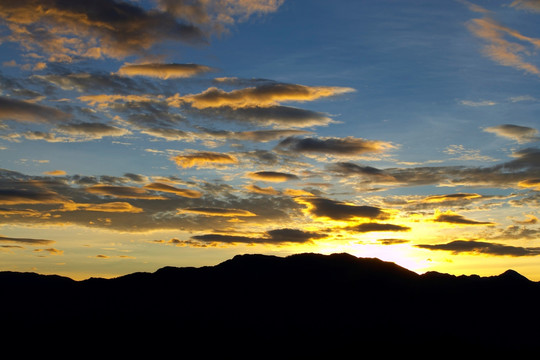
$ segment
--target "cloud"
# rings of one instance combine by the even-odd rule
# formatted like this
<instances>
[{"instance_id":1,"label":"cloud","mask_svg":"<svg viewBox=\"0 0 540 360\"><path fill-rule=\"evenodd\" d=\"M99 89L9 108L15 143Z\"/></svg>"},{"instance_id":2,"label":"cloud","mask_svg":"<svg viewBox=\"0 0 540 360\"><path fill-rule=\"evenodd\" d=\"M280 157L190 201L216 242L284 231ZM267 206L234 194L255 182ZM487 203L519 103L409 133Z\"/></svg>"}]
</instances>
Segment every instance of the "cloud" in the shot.
<instances>
[{"instance_id":1,"label":"cloud","mask_svg":"<svg viewBox=\"0 0 540 360\"><path fill-rule=\"evenodd\" d=\"M251 179L263 181L276 182L283 182L292 180L296 180L300 179L296 175L287 173L271 171L260 171L258 172L251 172L246 175Z\"/></svg>"},{"instance_id":2,"label":"cloud","mask_svg":"<svg viewBox=\"0 0 540 360\"><path fill-rule=\"evenodd\" d=\"M0 189L0 204L4 205L27 204L61 204L68 200L55 192L37 187L31 188L25 188L21 183L21 187L17 189Z\"/></svg>"},{"instance_id":3,"label":"cloud","mask_svg":"<svg viewBox=\"0 0 540 360\"><path fill-rule=\"evenodd\" d=\"M258 237L250 236L212 234L196 235L191 238L195 240L207 243L236 243L259 244L273 244L296 243L308 243L313 240L323 238L327 236L326 234L295 229L287 228L282 229L277 229L268 231Z\"/></svg>"},{"instance_id":4,"label":"cloud","mask_svg":"<svg viewBox=\"0 0 540 360\"><path fill-rule=\"evenodd\" d=\"M319 126L325 126L334 122L327 114L309 110L288 106L276 105L274 106L255 106L239 108L233 108L229 106L224 106L216 108L194 109L195 108L185 109L184 111L200 117L211 118L222 120L253 124L263 126L275 126L291 128L301 128Z\"/></svg>"},{"instance_id":5,"label":"cloud","mask_svg":"<svg viewBox=\"0 0 540 360\"><path fill-rule=\"evenodd\" d=\"M145 185L144 188L146 189L163 192L173 193L179 196L190 198L199 198L203 195L200 191L187 189L182 189L178 188L162 183L155 182Z\"/></svg>"},{"instance_id":6,"label":"cloud","mask_svg":"<svg viewBox=\"0 0 540 360\"><path fill-rule=\"evenodd\" d=\"M537 179L527 179L519 182L518 185L519 187L526 188L532 188L532 189L540 191L540 178L535 178Z\"/></svg>"},{"instance_id":7,"label":"cloud","mask_svg":"<svg viewBox=\"0 0 540 360\"><path fill-rule=\"evenodd\" d=\"M515 125L509 124L497 125L499 126L488 127L483 130L486 132L493 133L499 136L511 139L519 143L523 143L539 141L540 139L537 135L539 131L533 128Z\"/></svg>"},{"instance_id":8,"label":"cloud","mask_svg":"<svg viewBox=\"0 0 540 360\"><path fill-rule=\"evenodd\" d=\"M63 255L64 251L62 250L57 249L53 248L48 248L44 249L34 249L35 252L40 252L45 251L49 253L51 255Z\"/></svg>"},{"instance_id":9,"label":"cloud","mask_svg":"<svg viewBox=\"0 0 540 360\"><path fill-rule=\"evenodd\" d=\"M219 133L220 132L207 132L218 137L222 136L229 139L238 140L244 140L256 142L267 142L271 141L285 137L297 135L302 135L310 133L309 131L300 130L278 129L273 130L263 130L247 131L233 132L227 131Z\"/></svg>"},{"instance_id":10,"label":"cloud","mask_svg":"<svg viewBox=\"0 0 540 360\"><path fill-rule=\"evenodd\" d=\"M328 170L334 173L345 176L360 176L366 178L371 179L377 182L395 182L396 180L393 176L389 175L386 171L376 168L369 166L364 166L358 165L354 163L348 162L338 162L327 166Z\"/></svg>"},{"instance_id":11,"label":"cloud","mask_svg":"<svg viewBox=\"0 0 540 360\"><path fill-rule=\"evenodd\" d=\"M185 213L189 214L193 214L209 216L237 217L247 217L258 216L250 211L240 209L228 208L203 207L198 207L196 208L190 208L178 209L178 213L185 214Z\"/></svg>"},{"instance_id":12,"label":"cloud","mask_svg":"<svg viewBox=\"0 0 540 360\"><path fill-rule=\"evenodd\" d=\"M177 165L183 168L198 167L213 167L221 165L233 164L237 164L238 160L234 156L226 154L206 151L206 152L200 151L202 152L196 152L185 155L178 155L171 158Z\"/></svg>"},{"instance_id":13,"label":"cloud","mask_svg":"<svg viewBox=\"0 0 540 360\"><path fill-rule=\"evenodd\" d=\"M493 101L489 100L476 101L466 100L462 100L461 99L460 104L467 106L473 107L492 106L496 105L497 103Z\"/></svg>"},{"instance_id":14,"label":"cloud","mask_svg":"<svg viewBox=\"0 0 540 360\"><path fill-rule=\"evenodd\" d=\"M245 187L249 192L251 192L266 195L279 195L280 191L277 190L270 186L268 187L263 188L253 184L250 184Z\"/></svg>"},{"instance_id":15,"label":"cloud","mask_svg":"<svg viewBox=\"0 0 540 360\"><path fill-rule=\"evenodd\" d=\"M424 198L420 202L427 203L439 203L454 202L466 200L477 199L482 198L482 195L474 193L457 193L453 194L433 195Z\"/></svg>"},{"instance_id":16,"label":"cloud","mask_svg":"<svg viewBox=\"0 0 540 360\"><path fill-rule=\"evenodd\" d=\"M0 120L11 120L19 122L40 123L56 123L65 121L71 118L71 115L59 110L55 108L26 101L18 100L7 97L0 96Z\"/></svg>"},{"instance_id":17,"label":"cloud","mask_svg":"<svg viewBox=\"0 0 540 360\"><path fill-rule=\"evenodd\" d=\"M43 172L44 175L55 176L63 176L67 174L66 171L62 170L53 170L51 171L47 171Z\"/></svg>"},{"instance_id":18,"label":"cloud","mask_svg":"<svg viewBox=\"0 0 540 360\"><path fill-rule=\"evenodd\" d=\"M457 254L464 253L483 254L497 256L511 256L515 257L522 256L531 256L540 255L540 248L534 247L520 247L510 246L496 243L468 240L456 240L445 244L437 244L433 245L425 244L414 245L415 247L431 250L438 250L449 251L456 255Z\"/></svg>"},{"instance_id":19,"label":"cloud","mask_svg":"<svg viewBox=\"0 0 540 360\"><path fill-rule=\"evenodd\" d=\"M120 198L144 199L153 200L165 200L165 197L148 194L146 190L142 188L129 186L100 185L94 185L84 189L89 193L105 196L110 196Z\"/></svg>"},{"instance_id":20,"label":"cloud","mask_svg":"<svg viewBox=\"0 0 540 360\"><path fill-rule=\"evenodd\" d=\"M382 223L377 223L371 222L369 223L364 223L349 227L347 227L347 230L357 232L364 233L369 232L392 231L392 232L397 231L410 231L411 229L410 227L392 224Z\"/></svg>"},{"instance_id":21,"label":"cloud","mask_svg":"<svg viewBox=\"0 0 540 360\"><path fill-rule=\"evenodd\" d=\"M57 130L63 133L71 135L78 136L88 139L100 139L106 136L123 136L131 133L131 131L106 124L100 123L96 123L82 122L84 123L63 124L57 126Z\"/></svg>"},{"instance_id":22,"label":"cloud","mask_svg":"<svg viewBox=\"0 0 540 360\"><path fill-rule=\"evenodd\" d=\"M108 203L94 204L75 204L77 210L93 211L98 212L123 213L139 213L143 212L143 208L136 207L126 202L106 202Z\"/></svg>"},{"instance_id":23,"label":"cloud","mask_svg":"<svg viewBox=\"0 0 540 360\"><path fill-rule=\"evenodd\" d=\"M41 239L25 238L24 238L0 236L0 243L13 243L37 245L46 245L51 244L56 242L52 240Z\"/></svg>"},{"instance_id":24,"label":"cloud","mask_svg":"<svg viewBox=\"0 0 540 360\"><path fill-rule=\"evenodd\" d=\"M540 2L537 0L515 0L509 5L518 9L527 10L535 12L540 12Z\"/></svg>"},{"instance_id":25,"label":"cloud","mask_svg":"<svg viewBox=\"0 0 540 360\"><path fill-rule=\"evenodd\" d=\"M105 57L121 58L131 55L147 54L149 49L154 45L167 40L180 41L191 43L200 43L206 40L200 28L176 18L170 13L153 9L146 9L133 3L105 0L89 2L82 0L72 0L68 2L57 0L21 0L0 3L0 15L11 32L7 40L19 43L25 49L30 52L38 49L49 55L49 61L70 61L75 57L98 58Z\"/></svg>"},{"instance_id":26,"label":"cloud","mask_svg":"<svg viewBox=\"0 0 540 360\"><path fill-rule=\"evenodd\" d=\"M169 64L155 63L146 63L142 64L123 64L118 71L118 75L129 76L141 76L154 77L162 79L179 78L187 78L207 72L214 71L216 70L207 66L195 64L179 64L173 63Z\"/></svg>"},{"instance_id":27,"label":"cloud","mask_svg":"<svg viewBox=\"0 0 540 360\"><path fill-rule=\"evenodd\" d=\"M523 225L528 225L537 224L539 221L539 219L535 216L531 214L527 214L526 216L526 220L514 220L515 223ZM540 184L540 179L539 182Z\"/></svg>"},{"instance_id":28,"label":"cloud","mask_svg":"<svg viewBox=\"0 0 540 360\"><path fill-rule=\"evenodd\" d=\"M188 103L193 107L199 109L229 107L233 109L249 107L262 107L279 105L282 102L289 102L294 101L298 102L311 101L321 98L333 96L355 91L353 88L340 87L318 86L307 86L295 84L273 83L252 87L233 90L228 92L218 88L212 87L199 94L193 94L177 97L173 102Z\"/></svg>"},{"instance_id":29,"label":"cloud","mask_svg":"<svg viewBox=\"0 0 540 360\"><path fill-rule=\"evenodd\" d=\"M359 205L352 204L320 197L300 197L293 199L298 203L307 207L304 211L316 218L339 220L352 220L360 218L363 219L383 219L387 218L387 214L380 208L371 206Z\"/></svg>"},{"instance_id":30,"label":"cloud","mask_svg":"<svg viewBox=\"0 0 540 360\"><path fill-rule=\"evenodd\" d=\"M540 39L525 36L513 29L504 26L489 17L485 17L480 19L474 19L469 22L467 26L472 33L486 43L483 48L483 52L485 55L501 65L516 68L535 75L540 75L540 69L535 65L524 60L523 55L529 54L529 50L522 43L528 43L532 45L536 48L540 48ZM504 38L506 35L521 41L521 43L509 41Z\"/></svg>"},{"instance_id":31,"label":"cloud","mask_svg":"<svg viewBox=\"0 0 540 360\"><path fill-rule=\"evenodd\" d=\"M384 239L378 239L377 241L382 245L393 245L407 243L410 241L408 240L402 239L386 238Z\"/></svg>"},{"instance_id":32,"label":"cloud","mask_svg":"<svg viewBox=\"0 0 540 360\"><path fill-rule=\"evenodd\" d=\"M308 138L288 137L280 142L275 149L290 152L298 152L306 154L321 154L337 156L344 156L361 155L367 153L379 153L395 147L391 144L386 142L380 141L367 140L359 138L350 137L340 138Z\"/></svg>"},{"instance_id":33,"label":"cloud","mask_svg":"<svg viewBox=\"0 0 540 360\"><path fill-rule=\"evenodd\" d=\"M495 225L491 222L475 221L477 220L468 219L461 215L451 212L453 211L448 211L443 213L438 212L435 216L432 221L437 222L441 222L454 224L461 225Z\"/></svg>"}]
</instances>

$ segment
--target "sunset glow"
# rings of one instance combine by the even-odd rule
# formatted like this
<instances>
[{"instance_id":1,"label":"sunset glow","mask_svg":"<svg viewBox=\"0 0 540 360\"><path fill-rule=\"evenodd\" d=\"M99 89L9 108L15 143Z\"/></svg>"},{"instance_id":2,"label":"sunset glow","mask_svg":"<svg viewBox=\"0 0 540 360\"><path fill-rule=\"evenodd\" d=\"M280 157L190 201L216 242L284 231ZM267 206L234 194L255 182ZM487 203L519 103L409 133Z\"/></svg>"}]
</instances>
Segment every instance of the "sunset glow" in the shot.
<instances>
[{"instance_id":1,"label":"sunset glow","mask_svg":"<svg viewBox=\"0 0 540 360\"><path fill-rule=\"evenodd\" d=\"M65 275L79 280L93 276L113 277L137 271L154 271L162 266L210 266L240 253L289 254L304 252L331 253L342 252L394 262L419 273L433 270L455 274L495 275L512 268L532 280L540 280L540 59L540 7L537 1L370 1L210 0L206 1L124 0L83 1L21 0L0 2L0 269Z\"/></svg>"}]
</instances>

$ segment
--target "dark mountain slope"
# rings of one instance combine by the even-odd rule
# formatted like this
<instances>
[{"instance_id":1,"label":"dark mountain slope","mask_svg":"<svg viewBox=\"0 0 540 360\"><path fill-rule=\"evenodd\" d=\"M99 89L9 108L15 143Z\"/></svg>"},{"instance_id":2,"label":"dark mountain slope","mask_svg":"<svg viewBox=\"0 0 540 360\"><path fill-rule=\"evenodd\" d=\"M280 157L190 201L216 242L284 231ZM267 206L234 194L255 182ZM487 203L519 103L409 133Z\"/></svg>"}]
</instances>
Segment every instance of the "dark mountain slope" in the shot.
<instances>
[{"instance_id":1,"label":"dark mountain slope","mask_svg":"<svg viewBox=\"0 0 540 360\"><path fill-rule=\"evenodd\" d=\"M299 254L283 258L260 255L240 255L215 266L196 268L165 267L153 273L136 273L113 279L90 279L78 282L67 278L24 273L2 272L0 276L2 318L4 326L21 331L30 329L43 333L80 334L82 339L89 336L110 339L121 335L142 345L150 334L159 334L160 339L191 346L195 344L210 344L237 349L234 345L262 347L271 352L283 348L301 350L305 354L319 354L321 350L360 348L393 352L402 349L443 348L447 351L529 351L539 348L539 325L540 284L530 281L512 270L495 277L455 276L433 272L420 275L393 264L376 259L357 258L347 254ZM198 345L198 349L209 349L204 345Z\"/></svg>"}]
</instances>

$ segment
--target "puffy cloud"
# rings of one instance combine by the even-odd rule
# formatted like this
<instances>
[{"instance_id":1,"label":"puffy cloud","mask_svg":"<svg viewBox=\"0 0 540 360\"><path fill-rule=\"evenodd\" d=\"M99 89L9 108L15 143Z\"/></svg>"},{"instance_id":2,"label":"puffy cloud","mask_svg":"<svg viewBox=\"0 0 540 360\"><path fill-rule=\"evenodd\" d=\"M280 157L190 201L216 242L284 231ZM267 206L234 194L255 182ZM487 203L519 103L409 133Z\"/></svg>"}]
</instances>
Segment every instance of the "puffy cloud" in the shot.
<instances>
[{"instance_id":1,"label":"puffy cloud","mask_svg":"<svg viewBox=\"0 0 540 360\"><path fill-rule=\"evenodd\" d=\"M163 183L154 182L144 186L145 189L176 194L176 195L189 198L199 198L203 195L200 191L187 189L182 189L171 186Z\"/></svg>"},{"instance_id":2,"label":"puffy cloud","mask_svg":"<svg viewBox=\"0 0 540 360\"><path fill-rule=\"evenodd\" d=\"M188 103L193 107L198 109L228 107L235 109L237 108L275 106L282 102L301 101L312 101L320 98L333 96L354 91L352 88L340 87L316 86L307 86L295 84L271 83L255 87L251 87L234 90L228 92L215 87L212 87L199 94L192 94L183 96L179 96L172 102Z\"/></svg>"},{"instance_id":3,"label":"puffy cloud","mask_svg":"<svg viewBox=\"0 0 540 360\"><path fill-rule=\"evenodd\" d=\"M56 242L52 240L41 239L27 238L10 237L4 236L0 236L0 243L17 243L21 244L38 245L46 245L51 244Z\"/></svg>"},{"instance_id":4,"label":"puffy cloud","mask_svg":"<svg viewBox=\"0 0 540 360\"><path fill-rule=\"evenodd\" d=\"M508 138L518 142L519 143L523 143L532 142L540 140L540 139L537 135L539 131L533 128L515 125L509 124L500 125L486 128L483 130L487 132L493 133L499 136Z\"/></svg>"},{"instance_id":5,"label":"puffy cloud","mask_svg":"<svg viewBox=\"0 0 540 360\"><path fill-rule=\"evenodd\" d=\"M451 211L448 211L443 213L438 212L435 216L432 221L437 222L449 223L453 224L462 225L495 225L491 222L486 222L468 219L461 215L455 213Z\"/></svg>"},{"instance_id":6,"label":"puffy cloud","mask_svg":"<svg viewBox=\"0 0 540 360\"><path fill-rule=\"evenodd\" d=\"M82 0L74 0L67 2L56 0L21 0L0 3L0 17L5 21L11 33L6 39L20 43L26 49L30 51L38 49L50 55L49 61L71 61L73 57L99 58L105 56L120 58L135 54L145 54L154 45L166 40L190 42L200 42L205 40L201 30L195 26L181 21L170 13L153 9L145 9L133 3L111 0L104 0L89 2Z\"/></svg>"},{"instance_id":7,"label":"puffy cloud","mask_svg":"<svg viewBox=\"0 0 540 360\"><path fill-rule=\"evenodd\" d=\"M228 208L203 207L197 207L195 208L189 208L179 209L177 213L183 213L210 216L237 217L247 217L258 216L250 211L240 209Z\"/></svg>"},{"instance_id":8,"label":"puffy cloud","mask_svg":"<svg viewBox=\"0 0 540 360\"><path fill-rule=\"evenodd\" d=\"M206 234L193 236L192 239L207 243L236 243L259 244L272 244L295 243L308 243L313 240L326 237L327 235L323 233L312 232L295 229L286 228L282 229L277 229L268 231L256 237L254 236L230 235L226 234Z\"/></svg>"},{"instance_id":9,"label":"puffy cloud","mask_svg":"<svg viewBox=\"0 0 540 360\"><path fill-rule=\"evenodd\" d=\"M384 219L388 217L388 214L384 212L381 208L377 207L362 205L358 205L320 197L300 197L293 199L298 203L307 207L305 210L308 214L316 218L330 219L335 220L352 220L360 218L363 219Z\"/></svg>"},{"instance_id":10,"label":"puffy cloud","mask_svg":"<svg viewBox=\"0 0 540 360\"><path fill-rule=\"evenodd\" d=\"M531 256L540 255L540 248L536 247L520 247L505 245L497 243L469 240L457 240L443 244L423 244L415 245L416 247L431 250L438 250L449 251L455 254L464 253L483 254L497 256Z\"/></svg>"},{"instance_id":11,"label":"puffy cloud","mask_svg":"<svg viewBox=\"0 0 540 360\"><path fill-rule=\"evenodd\" d=\"M246 175L251 179L263 181L276 182L283 182L292 180L296 180L300 179L296 175L287 173L271 171L260 171L258 172L251 172Z\"/></svg>"},{"instance_id":12,"label":"puffy cloud","mask_svg":"<svg viewBox=\"0 0 540 360\"><path fill-rule=\"evenodd\" d=\"M290 152L298 152L306 154L320 154L338 156L342 156L361 155L367 153L379 153L395 147L392 144L381 141L367 140L353 137L337 138L308 138L288 137L278 144L277 149Z\"/></svg>"},{"instance_id":13,"label":"puffy cloud","mask_svg":"<svg viewBox=\"0 0 540 360\"><path fill-rule=\"evenodd\" d=\"M195 64L179 64L173 63L169 64L155 63L145 63L143 64L123 64L118 71L118 75L131 76L141 76L156 77L161 79L178 78L183 78L192 77L199 74L216 70L207 66Z\"/></svg>"},{"instance_id":14,"label":"puffy cloud","mask_svg":"<svg viewBox=\"0 0 540 360\"><path fill-rule=\"evenodd\" d=\"M202 151L200 152L195 152L185 155L177 155L171 158L177 165L183 168L198 167L213 167L217 166L231 164L235 164L239 162L234 156L226 154L214 152Z\"/></svg>"},{"instance_id":15,"label":"puffy cloud","mask_svg":"<svg viewBox=\"0 0 540 360\"><path fill-rule=\"evenodd\" d=\"M66 121L71 117L71 115L55 108L26 101L18 100L7 97L0 96L0 120L11 120L19 122L42 123L56 123Z\"/></svg>"},{"instance_id":16,"label":"puffy cloud","mask_svg":"<svg viewBox=\"0 0 540 360\"><path fill-rule=\"evenodd\" d=\"M369 223L364 223L349 227L347 227L347 230L357 232L364 233L369 232L392 231L392 232L399 231L410 231L411 229L410 227L392 224L384 223L379 223L371 222Z\"/></svg>"}]
</instances>

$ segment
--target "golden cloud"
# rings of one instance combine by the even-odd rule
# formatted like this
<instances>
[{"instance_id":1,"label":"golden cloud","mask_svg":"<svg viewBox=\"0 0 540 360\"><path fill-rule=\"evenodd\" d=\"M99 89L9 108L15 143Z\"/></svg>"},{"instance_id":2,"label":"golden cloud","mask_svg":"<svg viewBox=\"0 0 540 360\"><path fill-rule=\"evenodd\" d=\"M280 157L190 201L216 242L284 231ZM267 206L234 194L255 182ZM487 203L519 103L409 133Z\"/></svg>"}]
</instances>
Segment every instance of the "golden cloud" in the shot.
<instances>
[{"instance_id":1,"label":"golden cloud","mask_svg":"<svg viewBox=\"0 0 540 360\"><path fill-rule=\"evenodd\" d=\"M195 64L175 64L147 63L143 64L123 64L118 71L118 75L131 76L139 76L156 77L161 79L180 78L186 78L207 72L216 70L207 66Z\"/></svg>"},{"instance_id":2,"label":"golden cloud","mask_svg":"<svg viewBox=\"0 0 540 360\"><path fill-rule=\"evenodd\" d=\"M195 190L183 189L178 188L162 183L154 182L144 186L145 189L164 192L173 193L180 196L190 198L200 198L203 194L200 192Z\"/></svg>"},{"instance_id":3,"label":"golden cloud","mask_svg":"<svg viewBox=\"0 0 540 360\"><path fill-rule=\"evenodd\" d=\"M275 84L267 84L256 87L251 87L227 92L216 87L212 87L199 94L194 94L183 96L178 96L174 99L170 99L171 104L189 103L193 107L199 109L222 107L238 108L253 107L266 107L276 105L282 102L300 101L298 102L311 101L321 98L333 96L355 91L353 88L341 87L317 86L312 87L302 85L277 83Z\"/></svg>"},{"instance_id":4,"label":"golden cloud","mask_svg":"<svg viewBox=\"0 0 540 360\"><path fill-rule=\"evenodd\" d=\"M94 185L86 188L85 190L90 193L99 195L116 197L119 198L149 199L150 200L162 200L166 199L165 197L148 194L145 189L140 188L136 187L126 186L102 185Z\"/></svg>"},{"instance_id":5,"label":"golden cloud","mask_svg":"<svg viewBox=\"0 0 540 360\"><path fill-rule=\"evenodd\" d=\"M209 216L234 217L252 217L257 215L249 211L240 209L228 208L203 207L202 207L198 207L196 208L192 208L178 209L178 213L183 214L195 214Z\"/></svg>"},{"instance_id":6,"label":"golden cloud","mask_svg":"<svg viewBox=\"0 0 540 360\"><path fill-rule=\"evenodd\" d=\"M296 175L287 173L270 171L261 171L257 172L251 172L247 174L247 177L251 179L256 180L274 182L283 182L292 180L296 180L300 179Z\"/></svg>"},{"instance_id":7,"label":"golden cloud","mask_svg":"<svg viewBox=\"0 0 540 360\"><path fill-rule=\"evenodd\" d=\"M239 162L235 157L231 155L213 152L195 152L185 155L178 155L171 158L177 165L183 168L198 167L212 167L222 165L231 164L235 164Z\"/></svg>"}]
</instances>

